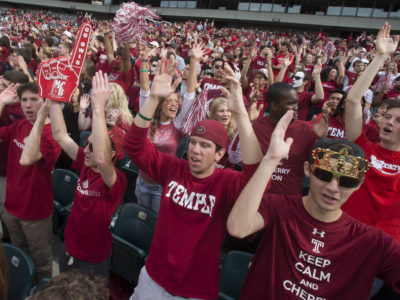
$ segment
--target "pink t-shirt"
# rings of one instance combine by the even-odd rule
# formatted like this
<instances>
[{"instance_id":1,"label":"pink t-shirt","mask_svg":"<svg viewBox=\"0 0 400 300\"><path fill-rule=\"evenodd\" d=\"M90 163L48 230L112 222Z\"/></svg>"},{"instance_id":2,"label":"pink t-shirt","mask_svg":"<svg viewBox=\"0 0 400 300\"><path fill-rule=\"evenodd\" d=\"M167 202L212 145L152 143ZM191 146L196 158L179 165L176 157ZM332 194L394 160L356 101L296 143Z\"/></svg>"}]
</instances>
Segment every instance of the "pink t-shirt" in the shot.
<instances>
[{"instance_id":1,"label":"pink t-shirt","mask_svg":"<svg viewBox=\"0 0 400 300\"><path fill-rule=\"evenodd\" d=\"M304 208L301 197L296 196L265 194L259 209L266 226L263 237L257 249L242 291L241 300L268 299L290 300L299 299L339 299L344 300L369 299L370 290L376 276L400 290L400 244L381 231L366 225L354 219L345 213L336 221L329 223L319 221L310 216Z\"/></svg>"},{"instance_id":2,"label":"pink t-shirt","mask_svg":"<svg viewBox=\"0 0 400 300\"><path fill-rule=\"evenodd\" d=\"M226 233L226 223L228 215L236 198L255 170L257 165L243 166L243 172L216 168L213 174L203 179L198 179L191 174L187 161L158 151L148 138L148 128L140 128L133 124L125 139L125 150L136 165L147 173L163 187L157 223L146 265L150 277L170 293L183 297L189 297L205 299L214 299L218 297L219 267L220 248Z\"/></svg>"},{"instance_id":3,"label":"pink t-shirt","mask_svg":"<svg viewBox=\"0 0 400 300\"><path fill-rule=\"evenodd\" d=\"M61 152L61 149L52 137L50 124L44 125L41 140L40 148L43 158L29 166L24 166L20 165L19 161L27 139L33 126L28 120L23 119L9 126L0 128L0 140L8 144L7 182L5 208L10 213L24 220L39 220L47 218L51 215L53 208L53 194L51 173L54 167L56 161Z\"/></svg>"},{"instance_id":4,"label":"pink t-shirt","mask_svg":"<svg viewBox=\"0 0 400 300\"><path fill-rule=\"evenodd\" d=\"M72 168L81 173L75 191L74 200L65 230L65 243L66 249L70 255L84 261L92 263L97 263L106 259L111 254L112 237L109 228L112 215L122 200L125 192L127 183L125 175L115 167L117 177L114 185L110 188L105 184L100 174L87 167L84 162L85 156L83 149L79 147L77 158L72 164Z\"/></svg>"},{"instance_id":5,"label":"pink t-shirt","mask_svg":"<svg viewBox=\"0 0 400 300\"><path fill-rule=\"evenodd\" d=\"M380 144L374 144L368 140L364 131L355 142L355 143L362 147L371 166L365 175L364 181L358 190L353 193L343 207L344 210L352 216L365 223L381 229L390 235L400 242L400 152L390 151L380 146Z\"/></svg>"},{"instance_id":6,"label":"pink t-shirt","mask_svg":"<svg viewBox=\"0 0 400 300\"><path fill-rule=\"evenodd\" d=\"M271 177L271 187L269 190L270 193L297 195L301 195L302 191L302 185L304 174L303 164L308 158L308 156L316 140L316 137L313 131L312 125L308 122L297 120L289 125L284 138L290 137L294 140L287 158L281 160ZM272 133L275 127L270 121L268 117L264 117L253 122L253 128L260 144L263 154L267 152L269 146Z\"/></svg>"}]
</instances>

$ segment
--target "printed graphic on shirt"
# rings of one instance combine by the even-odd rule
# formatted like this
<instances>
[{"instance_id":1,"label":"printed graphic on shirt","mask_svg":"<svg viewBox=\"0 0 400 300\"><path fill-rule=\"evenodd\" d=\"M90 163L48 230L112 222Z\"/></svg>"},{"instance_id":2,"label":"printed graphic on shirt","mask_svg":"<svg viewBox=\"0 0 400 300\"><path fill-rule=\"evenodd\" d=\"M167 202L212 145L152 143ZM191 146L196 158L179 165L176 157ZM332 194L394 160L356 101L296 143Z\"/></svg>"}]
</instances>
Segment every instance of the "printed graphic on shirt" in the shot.
<instances>
[{"instance_id":1,"label":"printed graphic on shirt","mask_svg":"<svg viewBox=\"0 0 400 300\"><path fill-rule=\"evenodd\" d=\"M22 144L21 142L19 142L15 137L13 141L15 143L18 148L23 149L24 149L24 147L28 138L28 136L26 136L23 140Z\"/></svg>"},{"instance_id":2,"label":"printed graphic on shirt","mask_svg":"<svg viewBox=\"0 0 400 300\"><path fill-rule=\"evenodd\" d=\"M180 206L184 207L187 209L195 211L199 211L204 214L208 215L212 217L216 197L212 195L192 192L190 192L183 186L174 181L171 180L168 185L168 191L165 196L172 199L172 201Z\"/></svg>"},{"instance_id":3,"label":"printed graphic on shirt","mask_svg":"<svg viewBox=\"0 0 400 300\"><path fill-rule=\"evenodd\" d=\"M325 269L331 265L331 261L322 257L308 253L301 249L293 268L304 277L297 283L289 279L283 280L283 288L287 291L301 299L326 300L325 298L314 295L319 291L319 283L329 283L331 280L331 273ZM317 254L321 254L322 249L326 243L320 240L326 237L326 232L313 227L312 234L311 243L313 247L312 251ZM316 292L314 294L308 291L311 290Z\"/></svg>"},{"instance_id":4,"label":"printed graphic on shirt","mask_svg":"<svg viewBox=\"0 0 400 300\"><path fill-rule=\"evenodd\" d=\"M337 138L346 139L345 132L345 131L339 128L332 127L328 127L328 130L327 137L332 138Z\"/></svg>"},{"instance_id":5,"label":"printed graphic on shirt","mask_svg":"<svg viewBox=\"0 0 400 300\"><path fill-rule=\"evenodd\" d=\"M371 161L371 166L379 171L384 174L389 175L396 175L400 174L400 166L398 165L386 163L386 162L382 160L378 160L375 155L371 155L370 159Z\"/></svg>"},{"instance_id":6,"label":"printed graphic on shirt","mask_svg":"<svg viewBox=\"0 0 400 300\"><path fill-rule=\"evenodd\" d=\"M76 190L82 195L88 196L91 197L101 197L101 192L89 189L89 183L87 179L85 180L81 183L81 182L80 178L77 183L77 188Z\"/></svg>"},{"instance_id":7,"label":"printed graphic on shirt","mask_svg":"<svg viewBox=\"0 0 400 300\"><path fill-rule=\"evenodd\" d=\"M283 167L284 163L283 160L289 161L289 156L288 154L285 158L280 161L277 167L274 171L271 178L272 178L273 181L277 181L282 182L286 176L284 175L289 175L291 170L292 169L285 168Z\"/></svg>"}]
</instances>

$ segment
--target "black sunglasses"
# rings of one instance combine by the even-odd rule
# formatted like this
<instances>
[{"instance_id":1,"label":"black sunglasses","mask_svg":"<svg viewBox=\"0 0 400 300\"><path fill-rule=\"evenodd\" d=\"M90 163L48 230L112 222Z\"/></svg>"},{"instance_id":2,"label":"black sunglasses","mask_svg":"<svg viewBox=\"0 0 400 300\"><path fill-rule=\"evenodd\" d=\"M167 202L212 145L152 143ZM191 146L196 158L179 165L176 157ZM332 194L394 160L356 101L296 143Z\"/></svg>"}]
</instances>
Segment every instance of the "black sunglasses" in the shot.
<instances>
[{"instance_id":1,"label":"black sunglasses","mask_svg":"<svg viewBox=\"0 0 400 300\"><path fill-rule=\"evenodd\" d=\"M312 174L321 181L329 183L335 175L335 177L338 178L338 185L341 187L348 189L354 188L358 187L361 182L361 180L360 179L344 175L339 176L331 171L317 167L313 167Z\"/></svg>"},{"instance_id":2,"label":"black sunglasses","mask_svg":"<svg viewBox=\"0 0 400 300\"><path fill-rule=\"evenodd\" d=\"M92 143L89 142L88 139L84 142L84 147L85 149L88 145L89 147L89 151L92 152L93 152L93 147Z\"/></svg>"},{"instance_id":3,"label":"black sunglasses","mask_svg":"<svg viewBox=\"0 0 400 300\"><path fill-rule=\"evenodd\" d=\"M217 69L223 69L223 65L214 65L214 68Z\"/></svg>"},{"instance_id":4,"label":"black sunglasses","mask_svg":"<svg viewBox=\"0 0 400 300\"><path fill-rule=\"evenodd\" d=\"M304 79L302 78L304 77L297 76L293 76L292 78L296 80Z\"/></svg>"}]
</instances>

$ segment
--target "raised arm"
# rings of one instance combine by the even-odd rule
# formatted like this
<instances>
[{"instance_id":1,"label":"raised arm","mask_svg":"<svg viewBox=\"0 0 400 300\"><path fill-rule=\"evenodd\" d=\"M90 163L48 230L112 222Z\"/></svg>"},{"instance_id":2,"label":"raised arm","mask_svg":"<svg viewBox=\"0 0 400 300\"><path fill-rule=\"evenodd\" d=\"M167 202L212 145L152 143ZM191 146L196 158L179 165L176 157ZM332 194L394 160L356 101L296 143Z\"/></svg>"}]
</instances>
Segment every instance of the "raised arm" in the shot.
<instances>
[{"instance_id":1,"label":"raised arm","mask_svg":"<svg viewBox=\"0 0 400 300\"><path fill-rule=\"evenodd\" d=\"M19 84L11 84L2 92L0 94L0 118L2 115L2 113L5 106L14 104L19 102L19 99L17 94L16 91Z\"/></svg>"},{"instance_id":2,"label":"raised arm","mask_svg":"<svg viewBox=\"0 0 400 300\"><path fill-rule=\"evenodd\" d=\"M369 87L376 74L387 58L396 50L399 40L399 35L395 36L393 40L390 37L390 32L391 26L386 22L377 35L376 50L375 58L371 62L366 69L356 81L349 92L346 100L345 129L348 141L355 141L360 135L362 131L362 127L363 119L361 101L362 97Z\"/></svg>"},{"instance_id":3,"label":"raised arm","mask_svg":"<svg viewBox=\"0 0 400 300\"><path fill-rule=\"evenodd\" d=\"M272 67L272 60L273 54L271 49L269 47L267 50L267 61L268 79L268 85L270 86L275 83L274 75Z\"/></svg>"},{"instance_id":4,"label":"raised arm","mask_svg":"<svg viewBox=\"0 0 400 300\"><path fill-rule=\"evenodd\" d=\"M273 172L279 163L288 153L293 140L290 138L284 140L286 130L293 116L293 111L287 111L285 115L278 122L271 137L271 141L267 152L256 171L239 196L232 209L228 217L227 224L228 231L233 237L243 238L256 232L264 227L264 220L258 210L266 188Z\"/></svg>"},{"instance_id":5,"label":"raised arm","mask_svg":"<svg viewBox=\"0 0 400 300\"><path fill-rule=\"evenodd\" d=\"M289 66L292 64L293 58L288 55L288 56L285 57L283 65L279 67L280 70L275 80L275 82L282 82L285 74Z\"/></svg>"},{"instance_id":6,"label":"raised arm","mask_svg":"<svg viewBox=\"0 0 400 300\"><path fill-rule=\"evenodd\" d=\"M199 44L196 38L193 46L192 49L192 54L190 60L189 75L188 75L186 92L191 93L195 92L195 90L198 84L197 81L197 68L202 58L208 52L203 43Z\"/></svg>"},{"instance_id":7,"label":"raised arm","mask_svg":"<svg viewBox=\"0 0 400 300\"><path fill-rule=\"evenodd\" d=\"M49 112L49 100L46 100L38 112L36 120L26 142L21 155L19 163L24 166L29 166L35 163L40 160L43 156L40 150L41 138L44 125L49 122L48 116Z\"/></svg>"},{"instance_id":8,"label":"raised arm","mask_svg":"<svg viewBox=\"0 0 400 300\"><path fill-rule=\"evenodd\" d=\"M68 134L64 119L60 102L53 101L47 100L51 102L50 104L50 114L52 133L54 139L65 153L73 160L76 160L79 147L75 142Z\"/></svg>"},{"instance_id":9,"label":"raised arm","mask_svg":"<svg viewBox=\"0 0 400 300\"><path fill-rule=\"evenodd\" d=\"M130 56L130 52L132 44L131 43L127 43L123 48L122 53L123 69L125 74L127 74L131 68L132 66Z\"/></svg>"},{"instance_id":10,"label":"raised arm","mask_svg":"<svg viewBox=\"0 0 400 300\"><path fill-rule=\"evenodd\" d=\"M319 63L314 66L314 67L312 75L313 78L315 83L315 93L311 98L311 102L314 104L318 103L324 99L324 92L321 80L320 74L322 69L322 65Z\"/></svg>"},{"instance_id":11,"label":"raised arm","mask_svg":"<svg viewBox=\"0 0 400 300\"><path fill-rule=\"evenodd\" d=\"M171 56L166 66L165 64L166 60L164 56L158 63L155 76L153 80L151 89L149 97L140 109L134 120L135 125L142 128L146 128L150 126L150 123L157 107L160 102L161 101L172 94L178 85L179 81L172 82L173 75L175 74L177 64Z\"/></svg>"},{"instance_id":12,"label":"raised arm","mask_svg":"<svg viewBox=\"0 0 400 300\"><path fill-rule=\"evenodd\" d=\"M111 143L108 132L105 117L105 112L104 108L110 95L113 92L109 85L107 74L104 74L100 71L95 74L92 81L92 106L93 110L92 131L91 136L92 140L94 160L104 182L110 189L115 182L117 177L114 165L111 147Z\"/></svg>"},{"instance_id":13,"label":"raised arm","mask_svg":"<svg viewBox=\"0 0 400 300\"><path fill-rule=\"evenodd\" d=\"M88 94L83 94L80 99L79 105L80 107L80 109L78 117L78 124L79 130L83 131L84 130L89 130L91 126L91 118L87 117L86 116L86 112L90 105L90 95Z\"/></svg>"},{"instance_id":14,"label":"raised arm","mask_svg":"<svg viewBox=\"0 0 400 300\"><path fill-rule=\"evenodd\" d=\"M262 158L262 154L257 137L256 136L253 129L246 110L244 104L242 91L239 80L235 76L234 72L226 62L224 68L227 75L226 77L230 82L230 94L228 98L228 107L231 112L236 123L240 141L242 153L243 161L246 164L254 164L260 162Z\"/></svg>"},{"instance_id":15,"label":"raised arm","mask_svg":"<svg viewBox=\"0 0 400 300\"><path fill-rule=\"evenodd\" d=\"M247 88L248 84L248 73L253 59L256 55L257 51L257 49L254 45L251 49L246 61L243 67L241 72L241 76L242 88L245 89Z\"/></svg>"},{"instance_id":16,"label":"raised arm","mask_svg":"<svg viewBox=\"0 0 400 300\"><path fill-rule=\"evenodd\" d=\"M111 29L108 24L109 23L105 23L104 28L104 44L105 50L107 57L108 64L111 64L115 57L114 58L114 53L112 43L111 37L112 39L112 33Z\"/></svg>"}]
</instances>

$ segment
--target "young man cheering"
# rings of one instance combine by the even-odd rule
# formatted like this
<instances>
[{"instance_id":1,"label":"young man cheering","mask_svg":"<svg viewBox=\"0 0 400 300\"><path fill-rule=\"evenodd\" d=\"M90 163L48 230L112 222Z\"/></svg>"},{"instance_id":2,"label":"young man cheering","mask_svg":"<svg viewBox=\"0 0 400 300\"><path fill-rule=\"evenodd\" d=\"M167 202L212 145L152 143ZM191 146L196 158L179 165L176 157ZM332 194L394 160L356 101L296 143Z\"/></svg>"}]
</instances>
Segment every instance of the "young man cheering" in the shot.
<instances>
[{"instance_id":1,"label":"young man cheering","mask_svg":"<svg viewBox=\"0 0 400 300\"><path fill-rule=\"evenodd\" d=\"M292 143L292 138L284 140L286 129L292 116L290 111L278 123L271 139L270 147L259 167L238 198L228 218L227 227L231 235L242 238L264 229L264 234L251 265L240 299L346 299L367 299L376 275L397 289L400 289L400 244L391 237L378 229L370 227L354 219L342 211L341 207L362 182L369 165L365 159L363 150L358 146L345 140L322 139L317 142L308 161L304 163L304 172L310 179L310 191L305 197L264 193L274 169L282 158L286 156Z\"/></svg>"},{"instance_id":2,"label":"young man cheering","mask_svg":"<svg viewBox=\"0 0 400 300\"><path fill-rule=\"evenodd\" d=\"M148 138L148 133L151 119L159 103L173 92L175 85L171 86L172 76L175 71L174 61L170 59L166 67L164 58L158 65L148 100L141 108L125 140L125 148L134 163L148 174L163 187L157 225L155 231L149 256L139 278L139 282L133 296L135 300L152 299L180 299L184 297L192 299L214 299L218 297L219 268L220 248L226 232L226 220L235 199L253 172L262 157L261 151L244 106L240 84L229 65L225 65L226 79L232 82L228 104L236 121L242 146L243 162L243 173L227 169L216 168L216 164L223 156L227 148L228 136L227 131L219 122L212 120L204 120L195 125L192 131L188 148L188 161L161 153L152 145Z\"/></svg>"}]
</instances>

